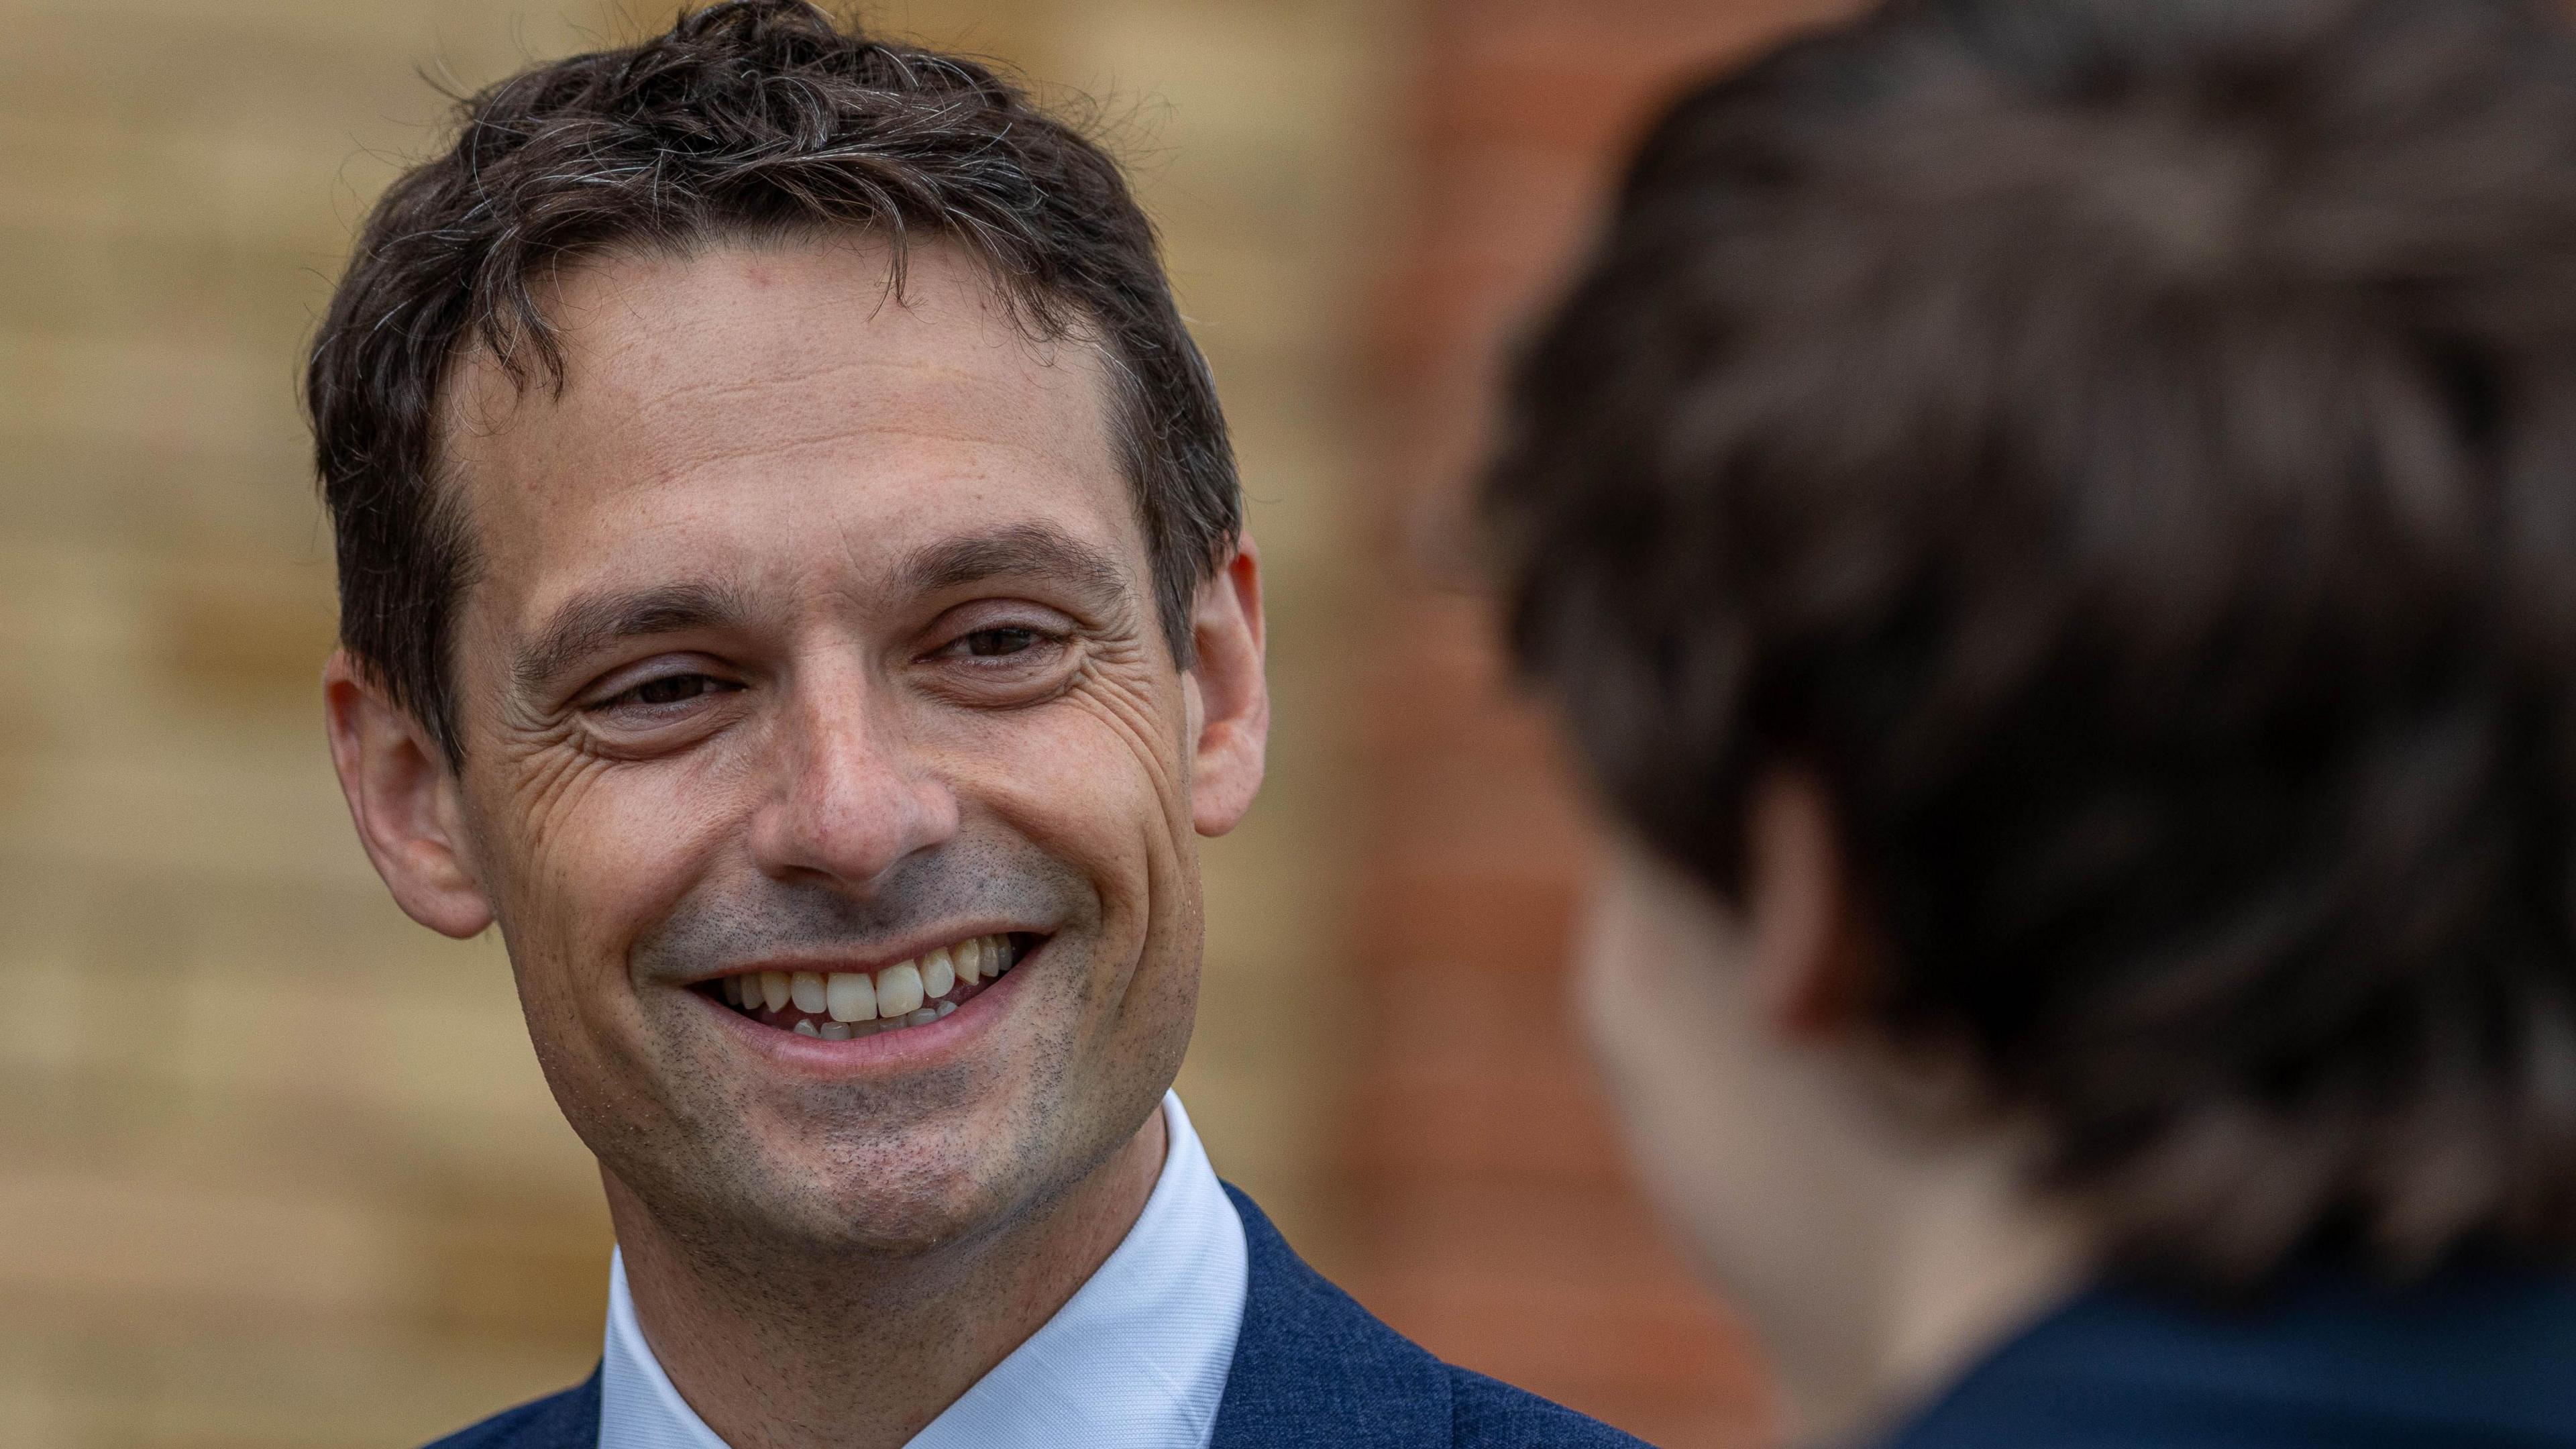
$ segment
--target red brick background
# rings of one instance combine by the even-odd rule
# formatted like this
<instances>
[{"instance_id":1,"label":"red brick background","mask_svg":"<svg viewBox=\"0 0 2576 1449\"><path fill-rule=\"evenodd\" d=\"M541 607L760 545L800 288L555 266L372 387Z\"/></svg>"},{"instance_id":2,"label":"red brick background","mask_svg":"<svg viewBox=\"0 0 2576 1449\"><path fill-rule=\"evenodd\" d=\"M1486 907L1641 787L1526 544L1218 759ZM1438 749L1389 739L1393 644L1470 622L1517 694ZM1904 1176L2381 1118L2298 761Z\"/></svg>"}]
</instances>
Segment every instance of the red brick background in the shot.
<instances>
[{"instance_id":1,"label":"red brick background","mask_svg":"<svg viewBox=\"0 0 2576 1449\"><path fill-rule=\"evenodd\" d=\"M1412 228L1389 268L1376 336L1384 425L1381 533L1387 583L1368 634L1377 650L1366 691L1364 753L1371 818L1355 932L1373 993L1353 1117L1354 1288L1393 1323L1449 1358L1528 1386L1667 1445L1754 1445L1768 1440L1766 1391L1752 1346L1691 1281L1628 1184L1568 1011L1564 956L1587 859L1589 829L1539 720L1511 699L1461 547L1460 497L1476 461L1501 344L1569 261L1625 150L1659 102L1683 84L1799 24L1846 8L1839 0L1594 0L1435 0L1426 8L1413 103Z\"/></svg>"},{"instance_id":2,"label":"red brick background","mask_svg":"<svg viewBox=\"0 0 2576 1449\"><path fill-rule=\"evenodd\" d=\"M0 1442L133 1449L414 1444L586 1374L597 1355L608 1236L594 1164L545 1091L498 939L449 944L402 918L358 852L316 731L313 687L332 629L331 561L288 380L366 204L399 162L435 146L438 85L471 91L527 63L666 22L679 0L418 0L373 4L0 0L0 244L41 285L0 294L0 675L46 681L0 698L0 983L13 1003L0 1057ZM1209 954L1185 1096L1219 1163L1365 1299L1442 1351L1676 1445L1751 1445L1765 1435L1758 1367L1657 1241L1627 1190L1563 1012L1562 941L1587 846L1537 729L1505 706L1475 599L1440 580L1444 509L1473 459L1497 332L1559 265L1649 98L1795 19L1794 0L854 0L888 30L1012 61L1049 89L1104 97L1221 379L1274 592L1272 779L1248 827L1207 850ZM135 1053L133 1002L152 1002L159 1050ZM1368 496L1375 550L1355 549L1347 500ZM1366 694L1365 757L1353 771L1347 705ZM1364 995L1344 975L1343 932L1376 977Z\"/></svg>"}]
</instances>

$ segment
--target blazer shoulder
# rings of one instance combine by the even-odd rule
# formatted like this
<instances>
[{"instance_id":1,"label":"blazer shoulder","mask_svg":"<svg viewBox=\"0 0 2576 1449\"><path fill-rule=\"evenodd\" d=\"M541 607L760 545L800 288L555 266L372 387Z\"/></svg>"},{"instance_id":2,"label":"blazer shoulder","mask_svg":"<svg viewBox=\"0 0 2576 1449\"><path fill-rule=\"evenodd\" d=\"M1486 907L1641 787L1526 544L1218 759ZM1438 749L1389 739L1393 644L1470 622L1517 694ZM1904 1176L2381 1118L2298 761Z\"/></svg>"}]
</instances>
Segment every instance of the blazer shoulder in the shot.
<instances>
[{"instance_id":1,"label":"blazer shoulder","mask_svg":"<svg viewBox=\"0 0 2576 1449\"><path fill-rule=\"evenodd\" d=\"M432 1443L425 1449L596 1449L600 1416L600 1378L596 1370L582 1384L504 1411Z\"/></svg>"},{"instance_id":2,"label":"blazer shoulder","mask_svg":"<svg viewBox=\"0 0 2576 1449\"><path fill-rule=\"evenodd\" d=\"M1569 1410L1479 1374L1450 1366L1397 1333L1299 1259L1253 1202L1230 1184L1227 1189L1244 1224L1249 1260L1245 1314L1210 1449L1285 1449L1288 1445L1340 1449L1586 1449L1634 1446L1638 1441Z\"/></svg>"},{"instance_id":3,"label":"blazer shoulder","mask_svg":"<svg viewBox=\"0 0 2576 1449\"><path fill-rule=\"evenodd\" d=\"M1452 1442L1456 1449L1649 1449L1642 1440L1541 1397L1470 1370L1446 1365L1452 1384Z\"/></svg>"}]
</instances>

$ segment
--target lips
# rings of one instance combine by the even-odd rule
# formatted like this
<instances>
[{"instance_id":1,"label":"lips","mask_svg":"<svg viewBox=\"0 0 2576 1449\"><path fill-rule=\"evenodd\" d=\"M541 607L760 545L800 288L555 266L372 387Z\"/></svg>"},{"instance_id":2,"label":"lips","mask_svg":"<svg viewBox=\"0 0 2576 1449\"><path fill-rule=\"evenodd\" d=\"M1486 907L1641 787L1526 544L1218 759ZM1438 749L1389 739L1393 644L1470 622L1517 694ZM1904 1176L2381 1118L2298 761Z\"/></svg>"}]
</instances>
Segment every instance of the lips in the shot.
<instances>
[{"instance_id":1,"label":"lips","mask_svg":"<svg viewBox=\"0 0 2576 1449\"><path fill-rule=\"evenodd\" d=\"M846 1040L925 1025L945 1017L1006 973L1042 939L1022 932L972 937L872 971L745 971L701 983L697 989L769 1028L830 1040Z\"/></svg>"}]
</instances>

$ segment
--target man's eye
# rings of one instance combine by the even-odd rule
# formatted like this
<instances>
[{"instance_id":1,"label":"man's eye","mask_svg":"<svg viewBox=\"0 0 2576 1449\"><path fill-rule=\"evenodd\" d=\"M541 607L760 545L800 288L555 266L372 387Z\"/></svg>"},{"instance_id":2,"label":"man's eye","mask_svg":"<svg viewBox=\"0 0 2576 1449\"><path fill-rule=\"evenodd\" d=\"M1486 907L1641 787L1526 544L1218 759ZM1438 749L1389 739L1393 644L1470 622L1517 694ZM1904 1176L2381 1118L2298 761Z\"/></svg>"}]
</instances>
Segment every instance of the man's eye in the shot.
<instances>
[{"instance_id":1,"label":"man's eye","mask_svg":"<svg viewBox=\"0 0 2576 1449\"><path fill-rule=\"evenodd\" d=\"M1036 631L1024 628L1001 627L979 630L964 636L963 642L967 654L974 657L1001 657L1021 653L1036 646L1039 641Z\"/></svg>"},{"instance_id":2,"label":"man's eye","mask_svg":"<svg viewBox=\"0 0 2576 1449\"><path fill-rule=\"evenodd\" d=\"M723 686L716 679L700 674L683 674L660 677L638 684L608 701L609 705L628 703L646 706L660 706L681 703L715 693Z\"/></svg>"}]
</instances>

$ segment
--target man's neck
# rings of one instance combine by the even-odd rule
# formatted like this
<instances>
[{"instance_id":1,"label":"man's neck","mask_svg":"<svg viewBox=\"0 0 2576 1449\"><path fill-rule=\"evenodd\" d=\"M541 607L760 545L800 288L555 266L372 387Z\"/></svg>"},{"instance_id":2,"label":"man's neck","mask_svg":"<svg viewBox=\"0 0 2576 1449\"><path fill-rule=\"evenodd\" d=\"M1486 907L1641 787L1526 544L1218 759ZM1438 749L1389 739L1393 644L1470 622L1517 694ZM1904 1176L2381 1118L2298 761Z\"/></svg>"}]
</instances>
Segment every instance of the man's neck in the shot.
<instances>
[{"instance_id":1,"label":"man's neck","mask_svg":"<svg viewBox=\"0 0 2576 1449\"><path fill-rule=\"evenodd\" d=\"M732 1449L898 1449L1051 1318L1124 1239L1152 1193L1168 1147L1164 1113L1157 1109L1133 1138L1069 1190L994 1234L924 1254L817 1262L802 1254L761 1255L777 1266L746 1279L740 1253L707 1254L666 1231L615 1177L603 1175L637 1316L656 1359L697 1415Z\"/></svg>"}]
</instances>

